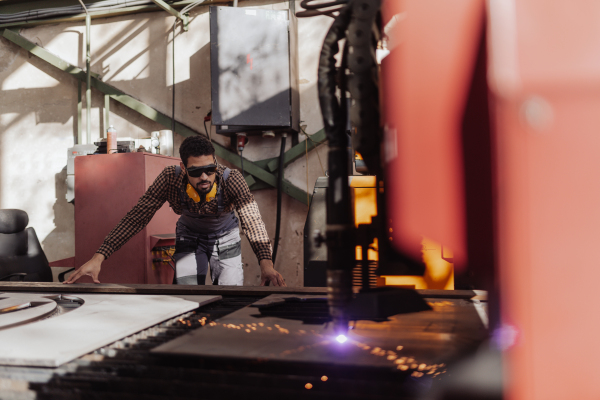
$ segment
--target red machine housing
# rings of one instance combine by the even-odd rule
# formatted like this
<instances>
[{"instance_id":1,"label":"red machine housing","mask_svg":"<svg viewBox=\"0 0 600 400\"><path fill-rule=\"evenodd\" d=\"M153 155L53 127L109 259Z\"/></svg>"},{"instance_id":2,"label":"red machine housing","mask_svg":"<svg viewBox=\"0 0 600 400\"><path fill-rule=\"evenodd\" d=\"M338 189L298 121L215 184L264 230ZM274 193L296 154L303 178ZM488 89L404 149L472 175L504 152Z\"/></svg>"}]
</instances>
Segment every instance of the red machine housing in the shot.
<instances>
[{"instance_id":1,"label":"red machine housing","mask_svg":"<svg viewBox=\"0 0 600 400\"><path fill-rule=\"evenodd\" d=\"M419 259L421 255L421 242L424 236L453 250L455 267L459 270L466 263L465 189L462 138L462 119L466 105L483 27L484 7L483 1L463 0L450 2L431 0L419 1L386 1L383 6L384 24L394 20L389 34L396 42L401 41L382 62L382 91L383 117L386 141L387 178L389 183L388 198L392 244L404 253Z\"/></svg>"},{"instance_id":2,"label":"red machine housing","mask_svg":"<svg viewBox=\"0 0 600 400\"><path fill-rule=\"evenodd\" d=\"M594 308L600 272L596 247L600 240L600 188L596 176L600 170L600 111L600 52L600 2L589 0L548 2L539 0L522 0L510 2L492 2L489 10L490 28L490 86L493 95L497 167L499 276L501 288L502 319L506 338L505 353L508 366L507 399L553 400L558 399L600 399L600 381L596 379L596 363L600 356L598 341L600 319Z\"/></svg>"},{"instance_id":3,"label":"red machine housing","mask_svg":"<svg viewBox=\"0 0 600 400\"><path fill-rule=\"evenodd\" d=\"M75 158L75 266L79 267L89 260L99 248L106 236L132 208L165 167L179 164L181 159L147 153L122 153L107 155L93 155ZM167 263L153 263L152 249L158 245L174 244L176 223L179 218L166 203L157 212L145 228L103 263L99 279L103 283L129 283L166 284L172 283L174 271ZM91 278L85 276L79 282L91 282Z\"/></svg>"},{"instance_id":4,"label":"red machine housing","mask_svg":"<svg viewBox=\"0 0 600 400\"><path fill-rule=\"evenodd\" d=\"M600 399L600 381L595 377L600 348L597 343L600 320L593 308L600 272L595 246L600 240L600 187L595 178L600 170L600 97L596 94L600 87L600 3L590 0L567 1L519 0L496 1L386 0L383 9L384 24L395 18L399 21L393 29L400 43L382 63L382 96L386 134L387 176L386 186L393 243L397 248L418 257L418 239L421 234L450 246L471 267L479 268L468 249L468 219L472 208L483 205L493 210L493 235L485 239L494 258L499 297L493 296L490 306L500 307L500 317L491 319L495 345L503 351L505 376L504 397L509 400ZM477 168L466 159L474 151L489 155L492 193L485 202L469 204L468 176ZM465 133L470 130L491 138L489 146L465 146ZM477 77L483 76L484 95L473 96ZM487 124L472 123L483 115L490 115ZM472 224L474 234L483 224Z\"/></svg>"}]
</instances>

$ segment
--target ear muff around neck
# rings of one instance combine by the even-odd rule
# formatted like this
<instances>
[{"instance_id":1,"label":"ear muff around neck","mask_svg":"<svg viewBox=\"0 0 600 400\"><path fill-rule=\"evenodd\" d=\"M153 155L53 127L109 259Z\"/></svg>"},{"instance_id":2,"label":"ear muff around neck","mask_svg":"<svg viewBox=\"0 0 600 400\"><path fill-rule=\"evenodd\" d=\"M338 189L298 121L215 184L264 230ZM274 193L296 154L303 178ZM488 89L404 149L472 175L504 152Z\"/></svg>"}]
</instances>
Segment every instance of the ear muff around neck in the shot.
<instances>
[{"instance_id":1,"label":"ear muff around neck","mask_svg":"<svg viewBox=\"0 0 600 400\"><path fill-rule=\"evenodd\" d=\"M201 200L201 196L197 191L192 185L188 183L186 188L186 192L188 196L189 197L196 203L200 202ZM208 202L212 200L216 197L217 189L217 183L215 182L212 186L211 191L205 195L205 201Z\"/></svg>"}]
</instances>

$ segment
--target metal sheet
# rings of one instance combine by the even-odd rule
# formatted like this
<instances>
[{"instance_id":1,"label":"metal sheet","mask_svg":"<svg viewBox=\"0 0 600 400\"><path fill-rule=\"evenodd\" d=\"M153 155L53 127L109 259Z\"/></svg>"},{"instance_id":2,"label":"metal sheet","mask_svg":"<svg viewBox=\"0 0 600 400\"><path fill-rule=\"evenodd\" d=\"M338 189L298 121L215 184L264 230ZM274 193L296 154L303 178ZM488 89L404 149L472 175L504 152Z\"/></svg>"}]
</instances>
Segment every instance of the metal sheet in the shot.
<instances>
[{"instance_id":1,"label":"metal sheet","mask_svg":"<svg viewBox=\"0 0 600 400\"><path fill-rule=\"evenodd\" d=\"M157 295L97 295L83 294L76 296L85 301L84 305L66 314L0 331L0 364L9 365L55 367L72 360L105 345L176 316L195 309L201 305L219 300L222 296L198 296L193 302L174 297ZM0 325L4 318L12 314L0 315ZM26 294L32 298L37 298L43 295ZM27 311L16 311L15 315ZM2 297L13 296L13 294L6 294Z\"/></svg>"},{"instance_id":2,"label":"metal sheet","mask_svg":"<svg viewBox=\"0 0 600 400\"><path fill-rule=\"evenodd\" d=\"M349 332L345 343L339 343L332 334L332 327L326 324L313 325L297 320L262 316L256 307L246 307L191 333L156 348L153 352L168 355L183 355L201 357L223 357L323 364L350 366L390 368L416 372L442 371L441 364L446 364L464 352L474 349L485 338L487 333L472 303L468 300L458 299L430 300L433 311L392 316L387 322L356 321ZM271 295L259 304L278 301L290 295ZM316 298L320 296L302 296L306 298Z\"/></svg>"}]
</instances>

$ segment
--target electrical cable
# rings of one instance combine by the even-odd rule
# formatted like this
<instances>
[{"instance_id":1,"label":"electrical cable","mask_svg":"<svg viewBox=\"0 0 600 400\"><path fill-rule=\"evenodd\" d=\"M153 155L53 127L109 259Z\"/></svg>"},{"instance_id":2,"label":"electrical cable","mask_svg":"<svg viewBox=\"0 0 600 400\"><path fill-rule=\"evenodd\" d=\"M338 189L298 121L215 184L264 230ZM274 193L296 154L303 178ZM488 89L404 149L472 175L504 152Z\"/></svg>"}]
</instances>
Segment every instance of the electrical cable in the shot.
<instances>
[{"instance_id":1,"label":"electrical cable","mask_svg":"<svg viewBox=\"0 0 600 400\"><path fill-rule=\"evenodd\" d=\"M281 219L281 213L282 191L284 171L284 160L286 140L286 135L282 135L281 144L281 148L280 152L279 161L277 191L277 203L276 226L276 230L272 258L273 264L275 264L278 248L280 231Z\"/></svg>"},{"instance_id":2,"label":"electrical cable","mask_svg":"<svg viewBox=\"0 0 600 400\"><path fill-rule=\"evenodd\" d=\"M212 143L211 132L207 127L206 124L206 120L204 120L203 123L205 129L206 135L211 141Z\"/></svg>"},{"instance_id":3,"label":"electrical cable","mask_svg":"<svg viewBox=\"0 0 600 400\"><path fill-rule=\"evenodd\" d=\"M306 186L307 202L307 206L310 207L310 203L309 186L309 178L308 165L309 167L308 158L308 139L305 139L305 149L306 165L305 170L306 168Z\"/></svg>"},{"instance_id":4,"label":"electrical cable","mask_svg":"<svg viewBox=\"0 0 600 400\"><path fill-rule=\"evenodd\" d=\"M240 153L241 167L242 173L242 177L244 177L244 172L243 155L243 150L241 150Z\"/></svg>"},{"instance_id":5,"label":"electrical cable","mask_svg":"<svg viewBox=\"0 0 600 400\"><path fill-rule=\"evenodd\" d=\"M176 134L175 133L175 33L177 18L175 18L173 25L172 51L172 108L172 120L171 127L172 135Z\"/></svg>"},{"instance_id":6,"label":"electrical cable","mask_svg":"<svg viewBox=\"0 0 600 400\"><path fill-rule=\"evenodd\" d=\"M172 268L174 272L176 272L176 268L169 260L168 263L170 267L171 265L171 269Z\"/></svg>"},{"instance_id":7,"label":"electrical cable","mask_svg":"<svg viewBox=\"0 0 600 400\"><path fill-rule=\"evenodd\" d=\"M174 251L172 247L166 246L162 247L155 248L160 250L161 251L163 256L165 255L170 258L171 261L162 259L164 260L162 261L166 261L173 270L176 271L175 265L176 261L173 256L169 253L170 249Z\"/></svg>"},{"instance_id":8,"label":"electrical cable","mask_svg":"<svg viewBox=\"0 0 600 400\"><path fill-rule=\"evenodd\" d=\"M88 13L89 14L87 9L82 0L79 0L79 2L82 6L87 16Z\"/></svg>"},{"instance_id":9,"label":"electrical cable","mask_svg":"<svg viewBox=\"0 0 600 400\"><path fill-rule=\"evenodd\" d=\"M171 259L173 263L171 263L171 261L168 261L169 266L170 265L174 272L176 272L176 266L175 268L176 262L176 261L173 256L166 251L163 251L164 255L165 254Z\"/></svg>"}]
</instances>

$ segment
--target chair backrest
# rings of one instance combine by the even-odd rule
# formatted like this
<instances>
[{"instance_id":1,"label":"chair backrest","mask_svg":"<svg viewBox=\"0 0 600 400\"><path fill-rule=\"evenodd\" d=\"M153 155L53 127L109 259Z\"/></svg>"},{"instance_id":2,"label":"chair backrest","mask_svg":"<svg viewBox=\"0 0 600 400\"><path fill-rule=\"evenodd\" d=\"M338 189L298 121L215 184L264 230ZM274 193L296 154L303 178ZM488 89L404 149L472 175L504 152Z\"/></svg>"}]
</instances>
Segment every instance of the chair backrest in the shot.
<instances>
[{"instance_id":1,"label":"chair backrest","mask_svg":"<svg viewBox=\"0 0 600 400\"><path fill-rule=\"evenodd\" d=\"M16 209L0 209L0 233L7 234L19 232L24 231L27 226L29 221L27 213L25 211Z\"/></svg>"},{"instance_id":2,"label":"chair backrest","mask_svg":"<svg viewBox=\"0 0 600 400\"><path fill-rule=\"evenodd\" d=\"M5 278L11 275L25 273L24 280L32 282L52 282L52 272L49 266L48 261L42 249L34 229L31 227L27 228L28 222L28 216L26 212L22 210L10 209L0 210L0 278Z\"/></svg>"},{"instance_id":3,"label":"chair backrest","mask_svg":"<svg viewBox=\"0 0 600 400\"><path fill-rule=\"evenodd\" d=\"M4 209L0 211L0 256L11 256L26 255L28 251L28 235L25 229L26 229L28 222L28 216L26 212L22 210L12 209Z\"/></svg>"}]
</instances>

